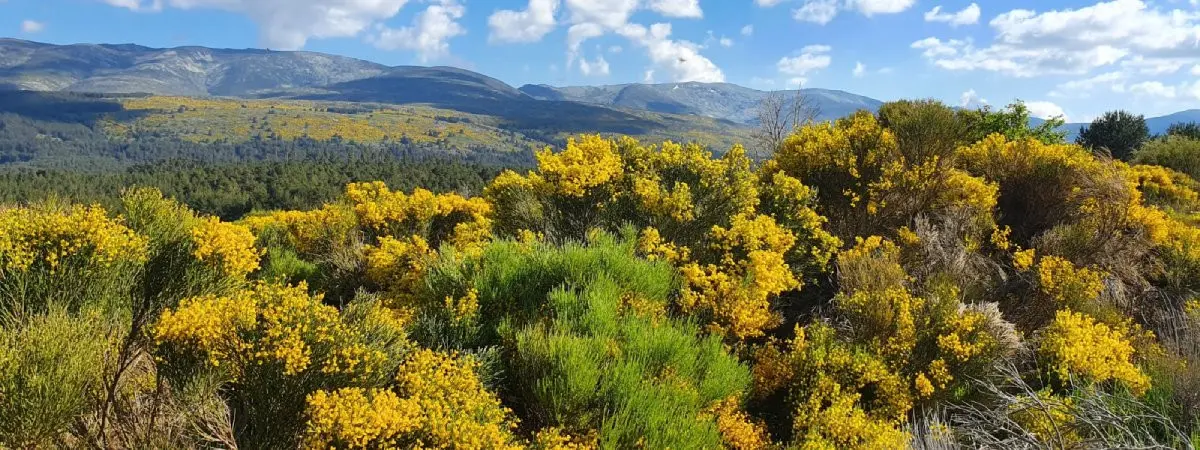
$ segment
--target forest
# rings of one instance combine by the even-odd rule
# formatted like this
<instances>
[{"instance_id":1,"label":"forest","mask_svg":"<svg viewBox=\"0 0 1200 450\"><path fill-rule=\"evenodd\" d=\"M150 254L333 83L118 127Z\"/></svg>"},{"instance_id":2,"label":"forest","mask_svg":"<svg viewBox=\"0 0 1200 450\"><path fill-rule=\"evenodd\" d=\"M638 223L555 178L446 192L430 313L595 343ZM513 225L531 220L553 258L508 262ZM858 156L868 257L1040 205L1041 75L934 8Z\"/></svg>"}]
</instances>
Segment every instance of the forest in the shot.
<instances>
[{"instance_id":1,"label":"forest","mask_svg":"<svg viewBox=\"0 0 1200 450\"><path fill-rule=\"evenodd\" d=\"M1200 444L1200 144L1196 124L1179 124L1165 136L1150 136L1141 117L1115 112L1098 119L1069 144L1054 120L1032 128L1023 105L967 112L932 101L898 101L832 122L797 124L759 159L739 145L714 151L704 143L644 142L625 136L583 134L535 153L530 164L475 164L432 159L358 158L185 161L154 157L105 172L31 164L0 177L0 448L204 448L707 449L1194 448ZM0 152L38 161L43 155L12 146ZM10 117L0 134L34 126Z\"/></svg>"}]
</instances>

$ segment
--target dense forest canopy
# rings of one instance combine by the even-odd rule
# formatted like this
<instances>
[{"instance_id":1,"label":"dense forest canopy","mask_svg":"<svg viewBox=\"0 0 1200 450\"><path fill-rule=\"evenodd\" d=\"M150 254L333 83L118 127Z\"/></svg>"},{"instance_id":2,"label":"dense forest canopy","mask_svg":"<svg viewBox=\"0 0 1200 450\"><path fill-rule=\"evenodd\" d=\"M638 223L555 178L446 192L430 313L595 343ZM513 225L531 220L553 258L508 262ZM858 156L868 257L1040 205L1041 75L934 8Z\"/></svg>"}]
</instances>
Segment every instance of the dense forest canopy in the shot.
<instances>
[{"instance_id":1,"label":"dense forest canopy","mask_svg":"<svg viewBox=\"0 0 1200 450\"><path fill-rule=\"evenodd\" d=\"M47 128L58 119L27 113L4 116L0 148L15 168L0 174L6 206L0 207L0 448L666 448L687 449L852 448L1196 448L1200 436L1200 146L1183 125L1114 159L1099 133L1084 146L1066 143L1054 125L1031 128L1021 104L1000 110L958 111L930 101L908 101L793 130L764 160L753 160L740 145L715 152L700 143L646 143L630 137L579 135L518 162L481 155L473 164L381 150L379 145L311 139L195 142L173 136L160 141L96 135L100 122Z\"/></svg>"}]
</instances>

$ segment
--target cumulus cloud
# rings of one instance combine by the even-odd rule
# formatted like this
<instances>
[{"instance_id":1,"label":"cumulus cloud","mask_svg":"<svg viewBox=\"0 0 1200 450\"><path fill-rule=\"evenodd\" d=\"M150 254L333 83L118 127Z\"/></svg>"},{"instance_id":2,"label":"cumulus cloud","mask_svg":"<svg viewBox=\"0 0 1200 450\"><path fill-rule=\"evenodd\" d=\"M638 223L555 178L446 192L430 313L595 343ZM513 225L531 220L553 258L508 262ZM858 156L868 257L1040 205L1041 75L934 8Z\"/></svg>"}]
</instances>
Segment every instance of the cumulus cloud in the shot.
<instances>
[{"instance_id":1,"label":"cumulus cloud","mask_svg":"<svg viewBox=\"0 0 1200 450\"><path fill-rule=\"evenodd\" d=\"M1191 62L1200 62L1200 11L1164 10L1152 6L1141 0L1112 0L1080 8L1040 12L1018 9L1000 15L988 23L996 35L989 46L977 46L971 41L959 41L930 38L914 43L913 47L924 51L925 57L938 67L959 71L991 71L1019 77L1064 74L1083 75L1096 69L1127 61L1135 70L1162 73L1180 68Z\"/></svg>"},{"instance_id":2,"label":"cumulus cloud","mask_svg":"<svg viewBox=\"0 0 1200 450\"><path fill-rule=\"evenodd\" d=\"M744 36L749 36L753 35L754 31L755 30L753 25L749 24L741 28L741 34Z\"/></svg>"},{"instance_id":3,"label":"cumulus cloud","mask_svg":"<svg viewBox=\"0 0 1200 450\"><path fill-rule=\"evenodd\" d=\"M44 23L32 20L25 20L21 22L21 29L22 33L31 34L37 33L43 31L45 27Z\"/></svg>"},{"instance_id":4,"label":"cumulus cloud","mask_svg":"<svg viewBox=\"0 0 1200 450\"><path fill-rule=\"evenodd\" d=\"M1108 72L1091 77L1077 80L1069 81L1058 85L1049 95L1056 97L1087 97L1094 91L1101 89L1107 89L1113 92L1125 92L1126 89L1125 82L1127 75L1121 72Z\"/></svg>"},{"instance_id":5,"label":"cumulus cloud","mask_svg":"<svg viewBox=\"0 0 1200 450\"><path fill-rule=\"evenodd\" d=\"M444 57L449 54L449 39L466 33L465 29L456 21L465 15L465 7L455 0L437 0L415 18L411 26L395 29L379 26L377 32L368 38L370 42L380 49L389 50L405 49L417 52L418 58L423 63Z\"/></svg>"},{"instance_id":6,"label":"cumulus cloud","mask_svg":"<svg viewBox=\"0 0 1200 450\"><path fill-rule=\"evenodd\" d=\"M829 23L838 15L840 7L840 0L806 0L802 6L793 11L793 18L798 21L816 23L822 25Z\"/></svg>"},{"instance_id":7,"label":"cumulus cloud","mask_svg":"<svg viewBox=\"0 0 1200 450\"><path fill-rule=\"evenodd\" d=\"M245 15L255 22L260 28L261 43L270 48L285 50L295 50L304 47L309 39L318 38L356 37L376 24L395 16L409 0L103 0L106 4L141 12L156 12L166 8L189 9L217 9Z\"/></svg>"},{"instance_id":8,"label":"cumulus cloud","mask_svg":"<svg viewBox=\"0 0 1200 450\"><path fill-rule=\"evenodd\" d=\"M854 11L868 17L883 14L894 14L906 11L915 4L917 0L805 0L800 7L793 10L793 16L795 20L823 25L830 22L843 11ZM778 1L772 1L769 6L779 3ZM764 6L762 2L759 2L760 6Z\"/></svg>"},{"instance_id":9,"label":"cumulus cloud","mask_svg":"<svg viewBox=\"0 0 1200 450\"><path fill-rule=\"evenodd\" d=\"M1177 91L1175 87L1166 85L1158 81L1148 81L1135 84L1129 86L1129 91L1137 95L1148 97L1152 97L1164 99L1175 99Z\"/></svg>"},{"instance_id":10,"label":"cumulus cloud","mask_svg":"<svg viewBox=\"0 0 1200 450\"><path fill-rule=\"evenodd\" d=\"M865 76L866 72L866 68L864 64L860 62L857 62L855 67L852 72L853 76L857 78L861 78Z\"/></svg>"},{"instance_id":11,"label":"cumulus cloud","mask_svg":"<svg viewBox=\"0 0 1200 450\"><path fill-rule=\"evenodd\" d=\"M610 67L608 62L602 56L598 56L595 61L590 61L585 58L580 59L579 64L580 72L585 76L608 76L610 72Z\"/></svg>"},{"instance_id":12,"label":"cumulus cloud","mask_svg":"<svg viewBox=\"0 0 1200 450\"><path fill-rule=\"evenodd\" d=\"M673 29L669 23L656 23L648 28L637 24L628 24L620 28L617 33L647 50L649 58L656 67L670 74L672 81L681 82L693 81L702 82L725 82L724 73L710 60L699 53L699 46L688 41L675 40L669 39Z\"/></svg>"},{"instance_id":13,"label":"cumulus cloud","mask_svg":"<svg viewBox=\"0 0 1200 450\"><path fill-rule=\"evenodd\" d=\"M649 0L649 8L667 17L692 18L699 18L703 17L703 12L699 5L699 0Z\"/></svg>"},{"instance_id":14,"label":"cumulus cloud","mask_svg":"<svg viewBox=\"0 0 1200 450\"><path fill-rule=\"evenodd\" d=\"M978 24L981 14L981 9L975 2L962 10L954 13L943 13L940 5L925 13L924 18L926 22L943 22L955 27L960 26Z\"/></svg>"},{"instance_id":15,"label":"cumulus cloud","mask_svg":"<svg viewBox=\"0 0 1200 450\"><path fill-rule=\"evenodd\" d=\"M1193 75L1196 76L1200 76L1200 64L1196 64L1198 65L1193 66L1190 72L1192 76Z\"/></svg>"},{"instance_id":16,"label":"cumulus cloud","mask_svg":"<svg viewBox=\"0 0 1200 450\"><path fill-rule=\"evenodd\" d=\"M787 57L781 58L777 63L777 68L779 72L783 74L801 78L806 78L809 73L814 72L829 67L832 61L830 54L831 47L823 45L811 45L803 48L797 56Z\"/></svg>"},{"instance_id":17,"label":"cumulus cloud","mask_svg":"<svg viewBox=\"0 0 1200 450\"><path fill-rule=\"evenodd\" d=\"M981 97L974 89L970 89L962 94L960 97L960 106L963 108L977 108L989 104L988 100Z\"/></svg>"},{"instance_id":18,"label":"cumulus cloud","mask_svg":"<svg viewBox=\"0 0 1200 450\"><path fill-rule=\"evenodd\" d=\"M490 30L489 41L494 42L519 43L527 43L539 41L556 27L556 14L560 4L560 0L530 0L527 8L521 11L505 10L497 11L490 16L488 20Z\"/></svg>"},{"instance_id":19,"label":"cumulus cloud","mask_svg":"<svg viewBox=\"0 0 1200 450\"><path fill-rule=\"evenodd\" d=\"M1062 107L1051 102L1043 101L1032 101L1024 103L1028 109L1031 116L1043 119L1049 119L1059 117L1068 120L1065 112Z\"/></svg>"}]
</instances>

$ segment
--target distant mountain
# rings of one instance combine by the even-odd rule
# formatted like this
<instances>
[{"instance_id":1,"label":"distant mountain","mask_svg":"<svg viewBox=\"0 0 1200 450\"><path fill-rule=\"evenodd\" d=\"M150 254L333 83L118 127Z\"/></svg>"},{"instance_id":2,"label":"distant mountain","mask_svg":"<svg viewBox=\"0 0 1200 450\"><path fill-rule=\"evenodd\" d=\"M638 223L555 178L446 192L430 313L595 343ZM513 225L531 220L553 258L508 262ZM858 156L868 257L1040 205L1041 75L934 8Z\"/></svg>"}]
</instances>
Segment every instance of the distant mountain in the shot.
<instances>
[{"instance_id":1,"label":"distant mountain","mask_svg":"<svg viewBox=\"0 0 1200 450\"><path fill-rule=\"evenodd\" d=\"M519 89L531 97L543 100L565 100L664 113L698 115L749 125L757 123L756 107L771 93L727 83L709 83L688 82L681 83L554 87L545 85L525 85ZM840 118L862 109L876 111L883 102L878 100L841 91L821 89L803 89L802 93L820 110L819 121ZM794 98L796 91L780 91L789 100Z\"/></svg>"},{"instance_id":2,"label":"distant mountain","mask_svg":"<svg viewBox=\"0 0 1200 450\"><path fill-rule=\"evenodd\" d=\"M449 67L386 66L353 58L310 52L290 52L253 49L217 49L198 47L159 49L130 44L115 45L101 44L54 45L0 37L0 90L19 90L116 94L137 93L182 96L216 96L410 104L418 103L470 113L497 116L518 129L571 129L636 134L700 126L709 130L756 125L756 107L771 93L727 83L678 83L556 87L544 85L527 85L517 89L497 79L467 70ZM819 120L838 119L861 109L876 111L882 101L838 90L802 89L801 93L820 111ZM1161 133L1173 122L1200 121L1200 110L1192 110L1147 120L1152 133ZM1073 140L1082 123L1065 125ZM787 99L794 99L797 91L778 91Z\"/></svg>"}]
</instances>

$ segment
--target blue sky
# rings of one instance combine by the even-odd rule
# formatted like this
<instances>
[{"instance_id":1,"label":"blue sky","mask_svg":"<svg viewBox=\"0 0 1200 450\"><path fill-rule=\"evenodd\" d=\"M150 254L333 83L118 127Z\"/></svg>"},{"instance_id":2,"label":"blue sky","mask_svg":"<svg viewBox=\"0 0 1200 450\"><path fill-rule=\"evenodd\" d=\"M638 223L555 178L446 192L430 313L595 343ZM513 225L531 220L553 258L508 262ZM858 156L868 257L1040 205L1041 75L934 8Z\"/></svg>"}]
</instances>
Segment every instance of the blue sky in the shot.
<instances>
[{"instance_id":1,"label":"blue sky","mask_svg":"<svg viewBox=\"0 0 1200 450\"><path fill-rule=\"evenodd\" d=\"M955 105L1004 104L1020 97L1038 116L1064 114L1072 121L1086 121L1110 109L1123 108L1153 116L1200 106L1200 0L712 0L0 0L0 35L54 43L133 43L155 47L194 45L234 48L300 49L345 55L390 64L453 65L485 73L517 86L527 83L562 85L692 81L723 81L764 89L804 86L844 90L885 100L904 98L936 98Z\"/></svg>"}]
</instances>

